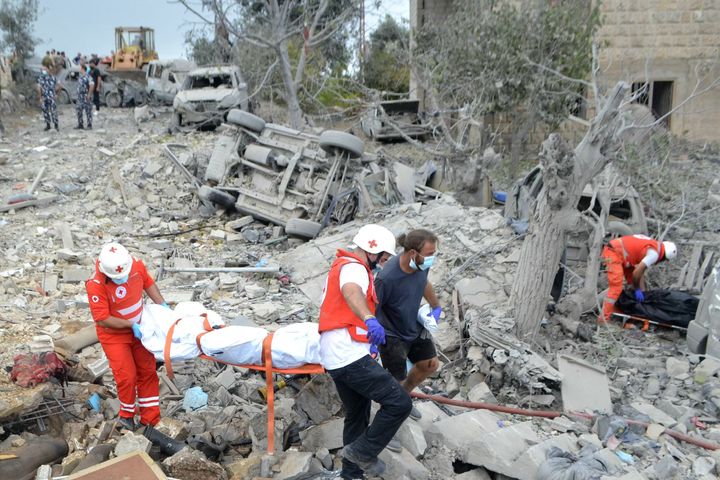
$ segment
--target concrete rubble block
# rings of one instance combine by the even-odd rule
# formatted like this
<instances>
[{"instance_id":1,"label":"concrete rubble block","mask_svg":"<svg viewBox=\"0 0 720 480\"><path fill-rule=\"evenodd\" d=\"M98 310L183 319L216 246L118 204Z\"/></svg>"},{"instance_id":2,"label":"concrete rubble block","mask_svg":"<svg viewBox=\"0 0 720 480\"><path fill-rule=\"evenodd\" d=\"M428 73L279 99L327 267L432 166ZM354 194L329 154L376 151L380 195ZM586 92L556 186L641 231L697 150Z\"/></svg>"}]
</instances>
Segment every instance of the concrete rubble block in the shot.
<instances>
[{"instance_id":1,"label":"concrete rubble block","mask_svg":"<svg viewBox=\"0 0 720 480\"><path fill-rule=\"evenodd\" d=\"M279 319L279 311L278 306L272 303L266 302L264 303L257 303L251 306L251 308L256 318L260 321L264 323L269 323L275 321Z\"/></svg>"},{"instance_id":2,"label":"concrete rubble block","mask_svg":"<svg viewBox=\"0 0 720 480\"><path fill-rule=\"evenodd\" d=\"M422 456L427 448L427 443L422 428L416 423L412 421L406 421L401 425L396 434L395 437L407 451L408 450L416 459Z\"/></svg>"},{"instance_id":3,"label":"concrete rubble block","mask_svg":"<svg viewBox=\"0 0 720 480\"><path fill-rule=\"evenodd\" d=\"M628 467L626 473L620 476L602 476L600 480L647 480L647 478L632 467Z\"/></svg>"},{"instance_id":4,"label":"concrete rubble block","mask_svg":"<svg viewBox=\"0 0 720 480\"><path fill-rule=\"evenodd\" d=\"M68 267L63 270L62 274L62 278L63 282L68 283L78 283L85 282L89 278L91 273L88 269L84 268L76 267Z\"/></svg>"},{"instance_id":5,"label":"concrete rubble block","mask_svg":"<svg viewBox=\"0 0 720 480\"><path fill-rule=\"evenodd\" d=\"M488 472L484 468L480 467L463 473L455 476L455 480L492 480L492 478Z\"/></svg>"},{"instance_id":6,"label":"concrete rubble block","mask_svg":"<svg viewBox=\"0 0 720 480\"><path fill-rule=\"evenodd\" d=\"M499 290L497 286L484 277L477 277L473 278L464 278L457 283L456 286L462 302L477 307L483 307L488 304L496 302L500 300L498 296Z\"/></svg>"},{"instance_id":7,"label":"concrete rubble block","mask_svg":"<svg viewBox=\"0 0 720 480\"><path fill-rule=\"evenodd\" d=\"M194 300L195 296L195 290L176 290L171 288L169 289L163 289L162 292L164 298L167 302L171 304L175 304L183 302L190 302Z\"/></svg>"},{"instance_id":8,"label":"concrete rubble block","mask_svg":"<svg viewBox=\"0 0 720 480\"><path fill-rule=\"evenodd\" d=\"M653 465L653 470L656 475L658 479L666 479L668 480L676 478L679 471L678 463L675 460L671 455L664 456L658 461Z\"/></svg>"},{"instance_id":9,"label":"concrete rubble block","mask_svg":"<svg viewBox=\"0 0 720 480\"><path fill-rule=\"evenodd\" d=\"M147 453L150 451L152 444L148 439L141 435L130 432L127 432L118 442L114 451L116 456L120 456L126 454L134 452L143 452Z\"/></svg>"},{"instance_id":10,"label":"concrete rubble block","mask_svg":"<svg viewBox=\"0 0 720 480\"><path fill-rule=\"evenodd\" d=\"M245 216L225 223L225 230L239 230L244 227L253 223L255 219L251 216Z\"/></svg>"},{"instance_id":11,"label":"concrete rubble block","mask_svg":"<svg viewBox=\"0 0 720 480\"><path fill-rule=\"evenodd\" d=\"M160 170L168 164L155 159L150 159L143 170L142 175L148 178L154 177Z\"/></svg>"},{"instance_id":12,"label":"concrete rubble block","mask_svg":"<svg viewBox=\"0 0 720 480\"><path fill-rule=\"evenodd\" d=\"M261 457L257 455L252 455L248 457L240 459L226 466L229 478L228 480L244 480L260 476L260 471Z\"/></svg>"},{"instance_id":13,"label":"concrete rubble block","mask_svg":"<svg viewBox=\"0 0 720 480\"><path fill-rule=\"evenodd\" d=\"M252 441L253 451L258 452L267 451L267 434L268 430L266 411L259 414L252 417L249 422L248 431L251 441ZM276 421L275 424L275 448L276 452L283 452L283 435L282 422Z\"/></svg>"},{"instance_id":14,"label":"concrete rubble block","mask_svg":"<svg viewBox=\"0 0 720 480\"><path fill-rule=\"evenodd\" d=\"M712 358L706 358L698 364L693 373L695 382L699 384L703 384L707 382L712 376L716 375L719 370L720 372L720 360Z\"/></svg>"},{"instance_id":15,"label":"concrete rubble block","mask_svg":"<svg viewBox=\"0 0 720 480\"><path fill-rule=\"evenodd\" d=\"M313 380L307 383L298 393L295 398L295 409L301 411L307 415L313 423L319 424L328 420L340 411L342 404L334 384L331 377L327 374L313 376Z\"/></svg>"},{"instance_id":16,"label":"concrete rubble block","mask_svg":"<svg viewBox=\"0 0 720 480\"><path fill-rule=\"evenodd\" d=\"M429 444L437 446L444 445L451 450L457 451L482 436L490 434L501 428L499 425L501 418L493 413L482 410L476 410L440 420L431 425L425 433L426 438Z\"/></svg>"},{"instance_id":17,"label":"concrete rubble block","mask_svg":"<svg viewBox=\"0 0 720 480\"><path fill-rule=\"evenodd\" d=\"M78 262L81 256L81 254L66 248L61 248L57 252L58 259L68 262Z\"/></svg>"},{"instance_id":18,"label":"concrete rubble block","mask_svg":"<svg viewBox=\"0 0 720 480\"><path fill-rule=\"evenodd\" d=\"M58 275L49 274L44 277L42 285L42 289L47 293L52 293L56 291L58 287L58 283L59 279Z\"/></svg>"},{"instance_id":19,"label":"concrete rubble block","mask_svg":"<svg viewBox=\"0 0 720 480\"><path fill-rule=\"evenodd\" d=\"M32 338L29 346L32 353L36 353L49 352L54 351L54 343L52 339L49 335L37 335Z\"/></svg>"},{"instance_id":20,"label":"concrete rubble block","mask_svg":"<svg viewBox=\"0 0 720 480\"><path fill-rule=\"evenodd\" d=\"M332 456L329 451L327 447L321 447L315 452L315 456L320 462L324 469L329 470L333 470L333 461Z\"/></svg>"},{"instance_id":21,"label":"concrete rubble block","mask_svg":"<svg viewBox=\"0 0 720 480\"><path fill-rule=\"evenodd\" d=\"M549 438L542 442L529 448L516 460L511 468L514 471L513 476L521 480L535 480L537 471L542 464L546 461L548 451L553 447L557 447L564 451L569 451L575 453L578 451L578 447L576 438L573 434L564 434Z\"/></svg>"},{"instance_id":22,"label":"concrete rubble block","mask_svg":"<svg viewBox=\"0 0 720 480\"><path fill-rule=\"evenodd\" d=\"M434 402L428 401L417 401L413 403L415 407L420 413L422 417L414 422L421 426L421 429L425 432L429 429L432 424L448 417L447 413L440 409Z\"/></svg>"},{"instance_id":23,"label":"concrete rubble block","mask_svg":"<svg viewBox=\"0 0 720 480\"><path fill-rule=\"evenodd\" d=\"M681 378L685 377L688 373L689 369L689 362L687 358L675 357L668 357L666 360L666 370L668 375L672 378Z\"/></svg>"},{"instance_id":24,"label":"concrete rubble block","mask_svg":"<svg viewBox=\"0 0 720 480\"><path fill-rule=\"evenodd\" d=\"M499 429L479 436L461 446L460 459L470 464L484 467L489 470L517 478L529 478L533 472L518 472L513 467L516 461L532 446L538 443L539 439L534 431L532 422L523 422Z\"/></svg>"},{"instance_id":25,"label":"concrete rubble block","mask_svg":"<svg viewBox=\"0 0 720 480\"><path fill-rule=\"evenodd\" d=\"M228 246L238 245L244 243L244 238L241 234L231 233L226 233L226 236L225 241Z\"/></svg>"},{"instance_id":26,"label":"concrete rubble block","mask_svg":"<svg viewBox=\"0 0 720 480\"><path fill-rule=\"evenodd\" d=\"M699 477L701 477L712 474L715 470L716 465L716 461L714 458L706 456L699 456L693 461L692 468L693 473Z\"/></svg>"},{"instance_id":27,"label":"concrete rubble block","mask_svg":"<svg viewBox=\"0 0 720 480\"><path fill-rule=\"evenodd\" d=\"M500 214L495 211L491 210L487 210L485 215L484 215L478 220L477 224L480 229L484 231L491 231L500 229L506 227L506 220Z\"/></svg>"},{"instance_id":28,"label":"concrete rubble block","mask_svg":"<svg viewBox=\"0 0 720 480\"><path fill-rule=\"evenodd\" d=\"M314 454L310 452L288 451L282 455L280 462L280 470L278 478L289 478L299 474L308 472Z\"/></svg>"},{"instance_id":29,"label":"concrete rubble block","mask_svg":"<svg viewBox=\"0 0 720 480\"><path fill-rule=\"evenodd\" d=\"M657 423L669 428L677 424L676 420L661 410L650 404L643 402L633 402L631 407L649 417L653 423Z\"/></svg>"},{"instance_id":30,"label":"concrete rubble block","mask_svg":"<svg viewBox=\"0 0 720 480\"><path fill-rule=\"evenodd\" d=\"M258 298L263 296L267 293L267 289L256 284L246 284L244 287L245 292L249 299L253 299Z\"/></svg>"},{"instance_id":31,"label":"concrete rubble block","mask_svg":"<svg viewBox=\"0 0 720 480\"><path fill-rule=\"evenodd\" d=\"M228 480L227 472L219 464L210 461L199 451L188 448L184 449L172 456L165 459L162 463L166 468L170 476L180 479L187 480Z\"/></svg>"},{"instance_id":32,"label":"concrete rubble block","mask_svg":"<svg viewBox=\"0 0 720 480\"><path fill-rule=\"evenodd\" d=\"M612 413L612 402L609 389L608 380L604 368L589 363L581 359L567 355L558 354L557 358L559 370L562 376L561 391L564 411L581 411L588 410L606 413Z\"/></svg>"},{"instance_id":33,"label":"concrete rubble block","mask_svg":"<svg viewBox=\"0 0 720 480\"><path fill-rule=\"evenodd\" d=\"M446 353L453 352L459 349L461 340L460 335L456 326L446 321L444 322L440 322L437 333L433 335L436 344L442 352Z\"/></svg>"},{"instance_id":34,"label":"concrete rubble block","mask_svg":"<svg viewBox=\"0 0 720 480\"><path fill-rule=\"evenodd\" d=\"M304 450L313 451L323 447L329 450L340 449L343 445L342 435L344 422L343 418L335 418L317 425L312 426L307 429L300 432L300 436L302 444Z\"/></svg>"},{"instance_id":35,"label":"concrete rubble block","mask_svg":"<svg viewBox=\"0 0 720 480\"><path fill-rule=\"evenodd\" d=\"M678 420L689 412L689 407L682 406L675 402L668 400L660 398L655 403L655 407L668 415L676 420Z\"/></svg>"},{"instance_id":36,"label":"concrete rubble block","mask_svg":"<svg viewBox=\"0 0 720 480\"><path fill-rule=\"evenodd\" d=\"M380 454L379 458L386 463L386 469L381 478L388 480L430 480L430 471L421 463L413 457L411 453L404 449L399 453L392 452L385 448Z\"/></svg>"},{"instance_id":37,"label":"concrete rubble block","mask_svg":"<svg viewBox=\"0 0 720 480\"><path fill-rule=\"evenodd\" d=\"M67 456L62 460L61 465L62 470L61 475L68 475L72 473L86 456L86 453L83 451L74 451Z\"/></svg>"},{"instance_id":38,"label":"concrete rubble block","mask_svg":"<svg viewBox=\"0 0 720 480\"><path fill-rule=\"evenodd\" d=\"M104 356L101 358L91 362L83 363L84 368L96 379L99 378L109 371L109 364L107 358Z\"/></svg>"},{"instance_id":39,"label":"concrete rubble block","mask_svg":"<svg viewBox=\"0 0 720 480\"><path fill-rule=\"evenodd\" d=\"M467 397L470 402L475 402L498 404L496 399L485 382L481 382L473 387L468 393Z\"/></svg>"},{"instance_id":40,"label":"concrete rubble block","mask_svg":"<svg viewBox=\"0 0 720 480\"><path fill-rule=\"evenodd\" d=\"M162 417L159 423L155 427L159 432L173 439L181 441L185 440L187 438L189 433L186 424L180 421L170 417Z\"/></svg>"},{"instance_id":41,"label":"concrete rubble block","mask_svg":"<svg viewBox=\"0 0 720 480\"><path fill-rule=\"evenodd\" d=\"M225 231L219 229L215 229L210 232L209 238L213 240L225 240L226 236L226 235Z\"/></svg>"},{"instance_id":42,"label":"concrete rubble block","mask_svg":"<svg viewBox=\"0 0 720 480\"><path fill-rule=\"evenodd\" d=\"M41 465L37 470L35 476L35 480L52 480L52 467L49 465Z\"/></svg>"},{"instance_id":43,"label":"concrete rubble block","mask_svg":"<svg viewBox=\"0 0 720 480\"><path fill-rule=\"evenodd\" d=\"M665 430L664 426L655 423L651 423L647 428L645 435L649 438L656 441L659 437Z\"/></svg>"}]
</instances>

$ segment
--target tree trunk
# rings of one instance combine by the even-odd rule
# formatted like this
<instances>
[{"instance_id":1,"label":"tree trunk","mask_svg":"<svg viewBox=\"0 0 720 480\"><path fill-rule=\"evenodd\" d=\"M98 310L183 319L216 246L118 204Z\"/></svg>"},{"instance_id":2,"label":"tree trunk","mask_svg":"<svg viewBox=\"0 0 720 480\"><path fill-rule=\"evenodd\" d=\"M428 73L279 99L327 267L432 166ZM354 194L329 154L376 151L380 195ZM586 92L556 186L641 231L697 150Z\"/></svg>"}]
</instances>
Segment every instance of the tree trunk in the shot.
<instances>
[{"instance_id":1,"label":"tree trunk","mask_svg":"<svg viewBox=\"0 0 720 480\"><path fill-rule=\"evenodd\" d=\"M289 122L292 128L299 129L303 126L302 113L297 94L297 88L293 78L291 62L290 61L287 41L283 41L280 45L278 54L280 62L280 68L284 86L284 95L288 109Z\"/></svg>"},{"instance_id":2,"label":"tree trunk","mask_svg":"<svg viewBox=\"0 0 720 480\"><path fill-rule=\"evenodd\" d=\"M553 281L565 242L566 233L575 223L578 214L576 207L585 185L603 169L616 153L618 133L624 124L618 110L628 90L627 84L621 82L616 85L605 104L601 105L586 135L574 151L570 150L558 134L551 134L541 147L540 160L543 167L543 187L539 195L538 202L532 217L529 232L523 243L515 280L512 287L510 301L514 308L516 321L516 333L521 339L528 340L532 338L542 319L549 299Z\"/></svg>"}]
</instances>

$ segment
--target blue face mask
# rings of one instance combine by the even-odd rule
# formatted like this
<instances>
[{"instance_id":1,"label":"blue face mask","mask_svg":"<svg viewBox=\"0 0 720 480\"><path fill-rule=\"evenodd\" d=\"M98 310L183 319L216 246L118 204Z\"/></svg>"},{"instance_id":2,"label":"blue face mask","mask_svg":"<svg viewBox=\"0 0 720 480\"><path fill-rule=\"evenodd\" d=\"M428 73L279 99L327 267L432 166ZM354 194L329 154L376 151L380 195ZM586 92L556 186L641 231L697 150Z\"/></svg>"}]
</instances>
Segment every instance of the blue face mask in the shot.
<instances>
[{"instance_id":1,"label":"blue face mask","mask_svg":"<svg viewBox=\"0 0 720 480\"><path fill-rule=\"evenodd\" d=\"M110 279L117 285L121 285L127 282L129 277L130 276L126 275L125 276L118 278Z\"/></svg>"},{"instance_id":2,"label":"blue face mask","mask_svg":"<svg viewBox=\"0 0 720 480\"><path fill-rule=\"evenodd\" d=\"M431 256L424 257L424 260L422 264L418 266L414 260L414 258L411 259L409 263L410 267L415 270L420 270L424 271L429 269L433 264L435 259L435 255Z\"/></svg>"}]
</instances>

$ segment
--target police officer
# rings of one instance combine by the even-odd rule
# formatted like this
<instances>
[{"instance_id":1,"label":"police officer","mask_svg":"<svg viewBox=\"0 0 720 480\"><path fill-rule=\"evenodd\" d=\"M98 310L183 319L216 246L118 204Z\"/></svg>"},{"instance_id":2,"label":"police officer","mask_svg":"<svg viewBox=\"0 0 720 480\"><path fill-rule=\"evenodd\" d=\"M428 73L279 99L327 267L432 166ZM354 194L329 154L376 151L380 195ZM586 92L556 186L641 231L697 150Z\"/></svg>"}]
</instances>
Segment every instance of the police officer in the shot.
<instances>
[{"instance_id":1,"label":"police officer","mask_svg":"<svg viewBox=\"0 0 720 480\"><path fill-rule=\"evenodd\" d=\"M80 75L78 80L76 110L78 123L75 129L83 129L83 113L85 113L87 120L87 129L92 130L92 120L93 116L92 111L92 105L91 101L94 84L90 72L90 68L86 65L84 61L81 61L80 68Z\"/></svg>"},{"instance_id":2,"label":"police officer","mask_svg":"<svg viewBox=\"0 0 720 480\"><path fill-rule=\"evenodd\" d=\"M40 104L46 125L45 131L50 130L52 122L56 130L59 131L58 115L57 111L56 96L59 86L55 77L46 66L41 67L41 73L37 81L37 91L40 98Z\"/></svg>"}]
</instances>

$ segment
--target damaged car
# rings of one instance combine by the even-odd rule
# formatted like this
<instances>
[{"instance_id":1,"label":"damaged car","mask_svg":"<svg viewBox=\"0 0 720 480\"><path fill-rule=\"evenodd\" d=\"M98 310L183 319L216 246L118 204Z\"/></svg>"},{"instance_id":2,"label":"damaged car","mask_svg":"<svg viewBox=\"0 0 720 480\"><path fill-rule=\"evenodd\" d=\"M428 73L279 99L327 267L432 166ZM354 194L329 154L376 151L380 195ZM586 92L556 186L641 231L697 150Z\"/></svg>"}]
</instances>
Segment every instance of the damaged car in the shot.
<instances>
[{"instance_id":1,"label":"damaged car","mask_svg":"<svg viewBox=\"0 0 720 480\"><path fill-rule=\"evenodd\" d=\"M426 114L420 111L420 102L416 100L397 100L380 102L369 108L361 120L361 127L364 133L368 138L378 141L391 141L404 140L408 137L423 139L432 133L432 127L429 123Z\"/></svg>"},{"instance_id":2,"label":"damaged car","mask_svg":"<svg viewBox=\"0 0 720 480\"><path fill-rule=\"evenodd\" d=\"M173 127L192 126L199 127L203 126L218 127L227 117L228 112L233 109L248 110L250 105L248 97L247 85L243 79L240 70L237 66L212 66L193 70L188 73L173 100Z\"/></svg>"},{"instance_id":3,"label":"damaged car","mask_svg":"<svg viewBox=\"0 0 720 480\"><path fill-rule=\"evenodd\" d=\"M342 224L353 220L356 214L386 204L437 198L440 193L416 181L415 170L396 162L384 169L381 160L364 153L364 144L362 140L346 132L326 130L318 134L298 131L278 124L266 123L263 119L243 110L235 109L228 112L224 133L216 143L208 162L198 194L202 200L220 207L250 215L259 220L284 227L286 235L306 239L314 238L325 227L331 224ZM177 165L180 161L167 145L166 152Z\"/></svg>"}]
</instances>

